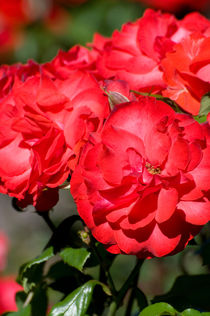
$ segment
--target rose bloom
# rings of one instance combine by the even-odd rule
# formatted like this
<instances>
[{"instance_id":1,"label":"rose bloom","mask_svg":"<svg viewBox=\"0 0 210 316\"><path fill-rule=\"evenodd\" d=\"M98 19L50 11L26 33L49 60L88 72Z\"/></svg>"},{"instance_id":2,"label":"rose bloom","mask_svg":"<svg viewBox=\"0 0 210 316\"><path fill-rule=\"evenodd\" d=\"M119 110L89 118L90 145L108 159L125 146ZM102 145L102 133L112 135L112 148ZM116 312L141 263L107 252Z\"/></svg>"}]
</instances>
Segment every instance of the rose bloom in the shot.
<instances>
[{"instance_id":1,"label":"rose bloom","mask_svg":"<svg viewBox=\"0 0 210 316\"><path fill-rule=\"evenodd\" d=\"M15 297L17 292L22 290L22 287L17 283L16 283L14 278L10 276L8 277L4 277L0 278L0 313L1 315L6 312L13 311L17 311L17 305L16 307Z\"/></svg>"},{"instance_id":2,"label":"rose bloom","mask_svg":"<svg viewBox=\"0 0 210 316\"><path fill-rule=\"evenodd\" d=\"M104 39L103 41L101 36L96 35L92 44L93 50L97 51L98 55L96 62L98 74L101 78L108 79L118 79L127 81L132 89L143 92L156 93L161 94L164 90L164 95L168 96L177 101L180 106L183 107L184 99L186 99L184 107L189 109L192 97L196 89L196 83L192 86L191 81L199 81L199 89L192 106L192 111L198 113L194 109L194 103L200 101L200 96L209 87L201 87L206 79L199 80L201 74L197 72L207 63L208 57L208 53L197 56L199 49L193 49L194 46L203 51L202 45L195 42L194 38L199 36L204 39L209 38L210 30L210 22L204 17L197 13L188 14L183 20L179 21L171 14L164 14L148 9L141 18L134 22L125 24L120 31L116 30L110 39ZM188 72L193 73L194 80L180 79L180 70L185 73ZM199 58L199 61L193 69L189 69L194 62L194 58ZM182 99L181 103L179 103L183 90L187 97ZM179 49L179 53L175 52ZM180 46L183 47L181 51Z\"/></svg>"},{"instance_id":3,"label":"rose bloom","mask_svg":"<svg viewBox=\"0 0 210 316\"><path fill-rule=\"evenodd\" d=\"M26 64L16 63L18 64L8 65L1 65L0 68L0 100L10 93L11 91L12 93L12 88L16 79L17 79L21 82L23 82L28 78L37 74L40 74L41 68L41 66L34 61L33 60L29 60Z\"/></svg>"},{"instance_id":4,"label":"rose bloom","mask_svg":"<svg viewBox=\"0 0 210 316\"><path fill-rule=\"evenodd\" d=\"M96 66L95 64L97 55L98 55L96 51L92 51L86 48L79 45L76 45L67 51L67 52L60 50L56 56L53 60L43 65L42 68L46 74L53 78L67 79L75 70L82 70L94 73L96 72Z\"/></svg>"},{"instance_id":5,"label":"rose bloom","mask_svg":"<svg viewBox=\"0 0 210 316\"><path fill-rule=\"evenodd\" d=\"M208 0L202 0L200 1L192 0L149 0L137 0L137 1L145 3L146 5L154 7L154 8L166 11L175 12L179 12L179 11L188 9L191 10L200 10L204 9L207 5L208 4Z\"/></svg>"},{"instance_id":6,"label":"rose bloom","mask_svg":"<svg viewBox=\"0 0 210 316\"><path fill-rule=\"evenodd\" d=\"M79 163L73 174L71 182L71 191L77 205L78 212L92 232L94 237L100 242L112 253L118 253L135 255L141 258L159 257L174 254L182 250L186 245L210 219L209 183L210 171L210 148L207 144L210 139L209 125L202 126L188 115L174 112L168 105L153 98L143 97L137 102L129 102L118 105L107 120L101 133L93 133L83 149Z\"/></svg>"},{"instance_id":7,"label":"rose bloom","mask_svg":"<svg viewBox=\"0 0 210 316\"><path fill-rule=\"evenodd\" d=\"M163 96L168 97L175 101L186 111L194 115L198 115L200 108L200 102L203 95L210 91L210 28L208 37L202 35L198 33L195 33L186 38L180 43L174 46L173 51L166 54L166 56L161 63L164 73L164 78L167 83L167 88L162 91Z\"/></svg>"},{"instance_id":8,"label":"rose bloom","mask_svg":"<svg viewBox=\"0 0 210 316\"><path fill-rule=\"evenodd\" d=\"M107 97L105 97L97 82L88 74L82 72L76 71L66 80L51 80L48 76L44 75L40 72L39 74L29 76L24 82L20 81L16 76L12 89L0 102L0 122L1 126L0 139L0 192L18 198L21 207L25 207L29 204L33 204L37 210L42 211L48 210L58 202L58 188L68 177L69 173L73 170L78 158L81 148L87 140L90 132L100 129L109 112Z\"/></svg>"},{"instance_id":9,"label":"rose bloom","mask_svg":"<svg viewBox=\"0 0 210 316\"><path fill-rule=\"evenodd\" d=\"M179 21L171 14L164 14L148 9L145 12L143 17L132 23L127 23L122 27L121 31L115 30L111 39L102 41L100 37L96 36L92 44L93 50L98 51L98 57L96 63L98 73L102 78L109 79L118 79L127 81L132 89L143 92L157 93L161 94L164 90L164 96L170 97L186 110L196 115L198 111L198 104L202 94L209 90L209 85L206 85L208 70L205 68L209 60L208 55L209 49L206 48L209 46L207 39L210 33L210 22L204 17L197 13L192 13L186 16L183 20ZM194 39L199 37L207 41L201 44L199 40ZM205 69L205 76L202 74Z\"/></svg>"}]
</instances>

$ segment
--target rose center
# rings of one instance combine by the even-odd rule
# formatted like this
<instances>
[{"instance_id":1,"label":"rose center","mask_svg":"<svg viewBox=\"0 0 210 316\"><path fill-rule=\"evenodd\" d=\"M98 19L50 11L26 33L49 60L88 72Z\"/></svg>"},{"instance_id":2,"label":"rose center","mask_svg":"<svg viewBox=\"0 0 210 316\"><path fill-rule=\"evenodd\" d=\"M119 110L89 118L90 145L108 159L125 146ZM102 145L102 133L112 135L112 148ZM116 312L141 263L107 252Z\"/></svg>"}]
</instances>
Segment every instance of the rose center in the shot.
<instances>
[{"instance_id":1,"label":"rose center","mask_svg":"<svg viewBox=\"0 0 210 316\"><path fill-rule=\"evenodd\" d=\"M156 174L160 174L161 172L161 171L160 167L155 167L151 165L151 164L147 162L145 165L149 173L153 175Z\"/></svg>"}]
</instances>

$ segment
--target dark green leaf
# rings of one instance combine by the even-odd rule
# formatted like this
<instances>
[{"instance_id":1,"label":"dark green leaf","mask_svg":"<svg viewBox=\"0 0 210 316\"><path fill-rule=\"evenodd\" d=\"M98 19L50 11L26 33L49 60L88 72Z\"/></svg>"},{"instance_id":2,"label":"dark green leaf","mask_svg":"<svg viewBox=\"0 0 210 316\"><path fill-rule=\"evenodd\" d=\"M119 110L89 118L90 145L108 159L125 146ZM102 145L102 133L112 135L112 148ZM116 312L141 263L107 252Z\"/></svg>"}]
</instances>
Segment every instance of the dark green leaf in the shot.
<instances>
[{"instance_id":1,"label":"dark green leaf","mask_svg":"<svg viewBox=\"0 0 210 316\"><path fill-rule=\"evenodd\" d=\"M186 275L178 277L175 282L172 288L169 292L164 295L158 296L155 297L152 302L160 302L164 301L174 306L177 310L182 311L185 309L190 308L208 310L210 309L210 275Z\"/></svg>"},{"instance_id":2,"label":"dark green leaf","mask_svg":"<svg viewBox=\"0 0 210 316\"><path fill-rule=\"evenodd\" d=\"M54 256L53 247L49 247L51 248L48 248L37 258L33 260L32 260L26 264L24 266L22 271L23 275L26 271L27 270L31 268L32 266L37 265L41 263L45 262L50 259L50 258Z\"/></svg>"},{"instance_id":3,"label":"dark green leaf","mask_svg":"<svg viewBox=\"0 0 210 316\"><path fill-rule=\"evenodd\" d=\"M177 316L177 313L175 309L170 305L166 303L158 303L151 305L145 308L139 315L140 316Z\"/></svg>"},{"instance_id":4,"label":"dark green leaf","mask_svg":"<svg viewBox=\"0 0 210 316\"><path fill-rule=\"evenodd\" d=\"M62 261L59 261L50 267L50 270L48 271L47 278L51 280L50 287L57 291L59 291L67 295L68 294L77 288L91 279L93 279L91 277L87 275L82 273L78 270L66 264Z\"/></svg>"},{"instance_id":5,"label":"dark green leaf","mask_svg":"<svg viewBox=\"0 0 210 316\"><path fill-rule=\"evenodd\" d=\"M24 308L23 308L17 312L11 312L3 314L5 316L31 316L31 306L29 305L27 306Z\"/></svg>"},{"instance_id":6,"label":"dark green leaf","mask_svg":"<svg viewBox=\"0 0 210 316\"><path fill-rule=\"evenodd\" d=\"M200 116L205 115L207 115L210 111L210 92L209 92L203 96L201 100L201 102L199 114Z\"/></svg>"},{"instance_id":7,"label":"dark green leaf","mask_svg":"<svg viewBox=\"0 0 210 316\"><path fill-rule=\"evenodd\" d=\"M84 246L84 245L79 237L77 233L77 230L73 227L77 224L76 223L80 225L80 230L81 228L81 218L77 215L72 215L64 220L56 229L52 236L47 244L46 248L53 246L55 253L59 252L62 249L68 246L78 248Z\"/></svg>"},{"instance_id":8,"label":"dark green leaf","mask_svg":"<svg viewBox=\"0 0 210 316\"><path fill-rule=\"evenodd\" d=\"M22 284L24 288L25 291L27 292L41 280L42 276L43 268L43 264L52 257L54 256L53 249L53 247L49 247L51 248L46 249L39 257L25 264L21 267L20 272L18 278L18 282Z\"/></svg>"},{"instance_id":9,"label":"dark green leaf","mask_svg":"<svg viewBox=\"0 0 210 316\"><path fill-rule=\"evenodd\" d=\"M60 252L60 255L64 261L64 262L73 267L74 267L79 270L82 271L84 265L88 258L89 258L90 254L88 250L84 248L80 248L76 249L77 248L65 248L64 250Z\"/></svg>"},{"instance_id":10,"label":"dark green leaf","mask_svg":"<svg viewBox=\"0 0 210 316\"><path fill-rule=\"evenodd\" d=\"M103 284L95 280L90 280L82 286L77 289L74 291L69 295L61 302L57 303L52 309L49 315L50 316L84 316L87 310L90 303L92 297L93 291L96 285L101 285L105 292L109 294L110 294L109 289Z\"/></svg>"}]
</instances>

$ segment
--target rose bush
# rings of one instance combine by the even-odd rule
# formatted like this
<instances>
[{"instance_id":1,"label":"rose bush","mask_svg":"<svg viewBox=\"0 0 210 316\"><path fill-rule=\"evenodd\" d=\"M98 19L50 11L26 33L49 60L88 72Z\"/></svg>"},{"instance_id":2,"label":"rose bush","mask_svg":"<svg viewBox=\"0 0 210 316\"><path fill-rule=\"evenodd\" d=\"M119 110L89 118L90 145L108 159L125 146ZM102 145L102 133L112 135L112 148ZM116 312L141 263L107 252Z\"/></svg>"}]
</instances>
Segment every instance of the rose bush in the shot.
<instances>
[{"instance_id":1,"label":"rose bush","mask_svg":"<svg viewBox=\"0 0 210 316\"><path fill-rule=\"evenodd\" d=\"M91 230L95 238L106 246L107 250L113 253L133 254L141 258L159 257L175 253L182 250L193 236L199 232L202 226L210 220L209 184L210 168L209 156L210 148L206 145L209 141L209 130L201 126L188 115L175 113L167 104L152 98L143 97L137 102L129 102L119 105L107 120L101 133L92 134L89 141L84 148L79 163L73 175L71 183L71 192L75 200L80 215Z\"/></svg>"}]
</instances>

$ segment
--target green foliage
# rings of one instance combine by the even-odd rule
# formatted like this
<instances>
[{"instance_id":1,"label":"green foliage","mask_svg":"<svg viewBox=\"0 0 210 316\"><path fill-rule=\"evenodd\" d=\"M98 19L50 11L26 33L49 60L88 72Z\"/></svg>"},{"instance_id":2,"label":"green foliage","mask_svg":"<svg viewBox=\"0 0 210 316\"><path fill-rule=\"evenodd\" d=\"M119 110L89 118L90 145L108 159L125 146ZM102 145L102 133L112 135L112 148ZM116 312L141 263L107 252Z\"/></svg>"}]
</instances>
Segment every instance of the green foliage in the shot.
<instances>
[{"instance_id":1,"label":"green foliage","mask_svg":"<svg viewBox=\"0 0 210 316\"><path fill-rule=\"evenodd\" d=\"M18 312L5 313L4 316L31 316L31 306L29 305L25 307L20 309Z\"/></svg>"},{"instance_id":2,"label":"green foliage","mask_svg":"<svg viewBox=\"0 0 210 316\"><path fill-rule=\"evenodd\" d=\"M205 115L207 115L210 111L210 92L209 92L203 96L201 100L201 102L199 114L200 116Z\"/></svg>"},{"instance_id":3,"label":"green foliage","mask_svg":"<svg viewBox=\"0 0 210 316\"><path fill-rule=\"evenodd\" d=\"M53 247L50 247L45 250L39 257L23 265L20 269L19 275L18 278L18 282L22 284L24 288L25 291L28 292L42 280L42 276L44 264L45 262L54 256Z\"/></svg>"},{"instance_id":4,"label":"green foliage","mask_svg":"<svg viewBox=\"0 0 210 316\"><path fill-rule=\"evenodd\" d=\"M93 291L96 285L101 285L103 289L106 293L110 295L110 292L108 288L103 284L95 280L90 280L82 286L77 289L74 291L69 295L61 302L57 303L52 309L49 316L81 316L85 315L86 312L90 303L92 297Z\"/></svg>"},{"instance_id":5,"label":"green foliage","mask_svg":"<svg viewBox=\"0 0 210 316\"><path fill-rule=\"evenodd\" d=\"M176 310L170 305L166 303L157 303L152 305L151 305L145 308L139 315L140 316L177 316Z\"/></svg>"},{"instance_id":6,"label":"green foliage","mask_svg":"<svg viewBox=\"0 0 210 316\"><path fill-rule=\"evenodd\" d=\"M64 261L66 263L73 267L74 267L79 270L82 271L83 267L87 260L90 256L90 252L87 249L83 248L76 249L72 248L66 248L60 252L60 255Z\"/></svg>"},{"instance_id":7,"label":"green foliage","mask_svg":"<svg viewBox=\"0 0 210 316\"><path fill-rule=\"evenodd\" d=\"M144 309L139 315L140 316L210 316L210 313L201 313L198 311L194 309L187 309L182 312L179 312L175 310L172 306L166 303L162 302L158 303L156 303L149 306Z\"/></svg>"}]
</instances>

